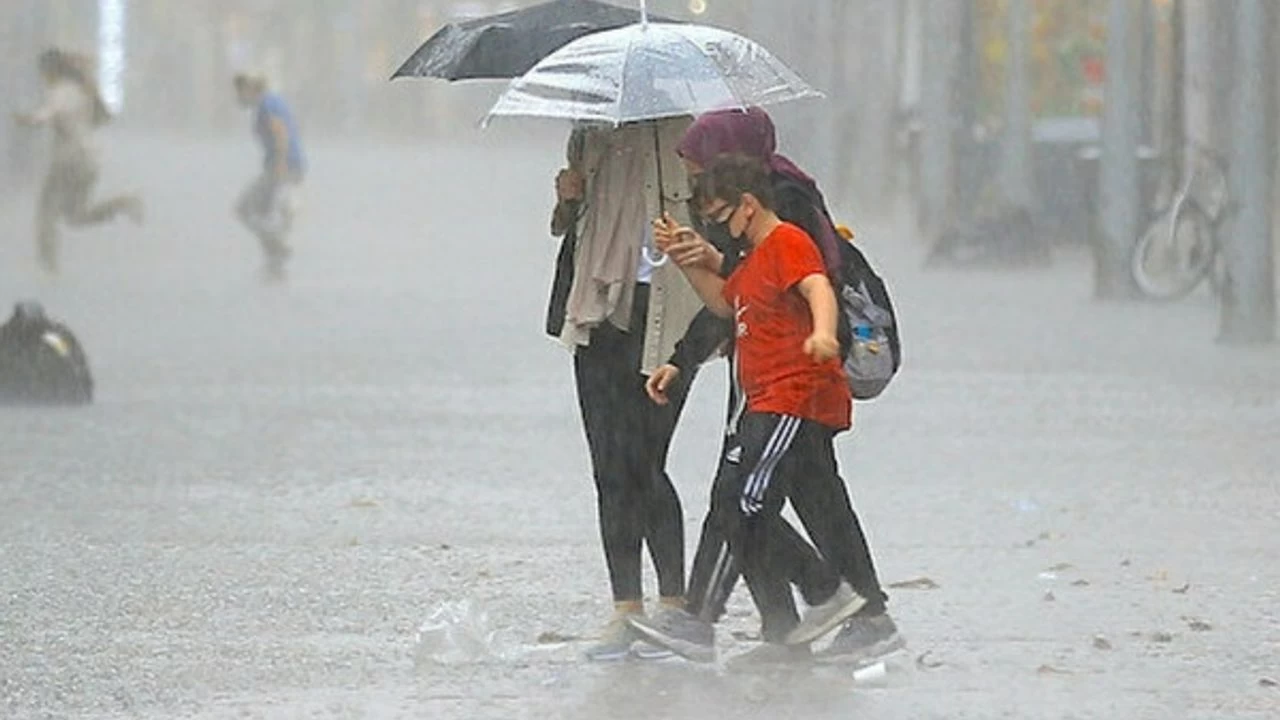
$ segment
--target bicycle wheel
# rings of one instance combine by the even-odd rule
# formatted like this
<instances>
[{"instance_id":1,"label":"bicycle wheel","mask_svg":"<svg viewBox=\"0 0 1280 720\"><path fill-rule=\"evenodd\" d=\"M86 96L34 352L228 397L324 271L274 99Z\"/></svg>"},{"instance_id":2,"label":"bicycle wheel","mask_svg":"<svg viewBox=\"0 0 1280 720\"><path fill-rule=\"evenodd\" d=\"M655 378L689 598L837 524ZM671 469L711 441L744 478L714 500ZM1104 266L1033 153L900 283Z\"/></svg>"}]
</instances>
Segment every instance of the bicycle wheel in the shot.
<instances>
[{"instance_id":1,"label":"bicycle wheel","mask_svg":"<svg viewBox=\"0 0 1280 720\"><path fill-rule=\"evenodd\" d=\"M1131 271L1133 279L1145 296L1159 301L1172 301L1186 296L1202 281L1211 269L1216 253L1216 243L1209 220L1195 203L1189 202L1184 204L1176 218L1166 213L1154 221L1139 239L1132 254Z\"/></svg>"}]
</instances>

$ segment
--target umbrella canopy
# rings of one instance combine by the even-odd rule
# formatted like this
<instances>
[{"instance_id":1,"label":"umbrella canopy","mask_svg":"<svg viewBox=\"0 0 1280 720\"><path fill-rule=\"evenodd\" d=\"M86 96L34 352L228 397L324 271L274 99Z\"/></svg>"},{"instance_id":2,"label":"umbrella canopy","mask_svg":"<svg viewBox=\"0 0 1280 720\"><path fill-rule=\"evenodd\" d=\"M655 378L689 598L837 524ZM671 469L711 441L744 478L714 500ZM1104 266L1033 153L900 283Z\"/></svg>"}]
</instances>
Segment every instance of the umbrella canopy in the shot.
<instances>
[{"instance_id":1,"label":"umbrella canopy","mask_svg":"<svg viewBox=\"0 0 1280 720\"><path fill-rule=\"evenodd\" d=\"M821 97L820 93L760 45L730 31L705 26L663 23L643 23L583 36L552 53L510 84L484 120L499 116L547 117L617 124L700 113L712 110L773 104L808 97Z\"/></svg>"},{"instance_id":2,"label":"umbrella canopy","mask_svg":"<svg viewBox=\"0 0 1280 720\"><path fill-rule=\"evenodd\" d=\"M617 6L595 0L552 0L544 3L513 11L446 25L434 34L407 59L391 77L429 77L449 80L484 79L507 79L520 76L541 60L574 39L596 32L617 28L642 21L641 11Z\"/></svg>"}]
</instances>

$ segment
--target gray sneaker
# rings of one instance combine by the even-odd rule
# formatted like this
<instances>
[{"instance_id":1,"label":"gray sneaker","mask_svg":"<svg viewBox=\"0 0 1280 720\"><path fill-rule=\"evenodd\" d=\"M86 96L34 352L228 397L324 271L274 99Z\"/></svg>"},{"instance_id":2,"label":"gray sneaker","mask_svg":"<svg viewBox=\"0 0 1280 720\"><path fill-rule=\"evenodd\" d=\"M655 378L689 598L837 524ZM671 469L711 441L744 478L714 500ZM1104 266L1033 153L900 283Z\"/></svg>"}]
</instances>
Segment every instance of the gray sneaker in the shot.
<instances>
[{"instance_id":1,"label":"gray sneaker","mask_svg":"<svg viewBox=\"0 0 1280 720\"><path fill-rule=\"evenodd\" d=\"M654 644L668 649L691 661L707 663L714 662L716 657L715 640L715 630L713 625L682 609L668 608L651 617L641 616L633 616L629 619L630 625L639 636Z\"/></svg>"},{"instance_id":2,"label":"gray sneaker","mask_svg":"<svg viewBox=\"0 0 1280 720\"><path fill-rule=\"evenodd\" d=\"M858 665L871 664L905 647L905 640L899 632L892 618L885 613L874 615L864 615L856 616L848 620L829 646L817 654L817 660L826 663L846 663Z\"/></svg>"},{"instance_id":3,"label":"gray sneaker","mask_svg":"<svg viewBox=\"0 0 1280 720\"><path fill-rule=\"evenodd\" d=\"M785 640L786 645L806 645L815 641L838 627L857 612L866 604L867 600L857 593L845 582L841 582L833 596L823 603L813 606L806 612L799 625L788 634Z\"/></svg>"},{"instance_id":4,"label":"gray sneaker","mask_svg":"<svg viewBox=\"0 0 1280 720\"><path fill-rule=\"evenodd\" d=\"M640 661L659 661L675 657L676 655L672 650L651 643L643 640L638 640L631 646L631 656Z\"/></svg>"},{"instance_id":5,"label":"gray sneaker","mask_svg":"<svg viewBox=\"0 0 1280 720\"><path fill-rule=\"evenodd\" d=\"M804 645L794 646L765 642L746 652L735 656L728 661L727 668L735 671L762 668L776 668L780 666L803 666L812 661L812 654L809 647Z\"/></svg>"},{"instance_id":6,"label":"gray sneaker","mask_svg":"<svg viewBox=\"0 0 1280 720\"><path fill-rule=\"evenodd\" d=\"M609 622L598 641L584 652L587 660L593 662L616 662L626 660L631 654L632 646L638 638L628 623L628 615L617 615Z\"/></svg>"}]
</instances>

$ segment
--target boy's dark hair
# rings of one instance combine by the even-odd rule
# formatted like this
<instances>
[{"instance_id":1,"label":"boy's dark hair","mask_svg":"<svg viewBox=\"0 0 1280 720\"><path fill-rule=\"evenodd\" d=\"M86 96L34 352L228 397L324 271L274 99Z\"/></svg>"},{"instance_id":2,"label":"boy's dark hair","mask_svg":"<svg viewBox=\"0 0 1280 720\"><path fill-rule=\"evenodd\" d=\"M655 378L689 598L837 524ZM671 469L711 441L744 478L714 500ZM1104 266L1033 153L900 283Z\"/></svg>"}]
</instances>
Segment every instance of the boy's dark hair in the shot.
<instances>
[{"instance_id":1,"label":"boy's dark hair","mask_svg":"<svg viewBox=\"0 0 1280 720\"><path fill-rule=\"evenodd\" d=\"M738 203L742 195L748 193L755 197L765 209L773 210L776 205L770 168L757 158L741 154L725 154L717 157L694 181L693 198L698 208L705 208L717 199L730 203Z\"/></svg>"}]
</instances>

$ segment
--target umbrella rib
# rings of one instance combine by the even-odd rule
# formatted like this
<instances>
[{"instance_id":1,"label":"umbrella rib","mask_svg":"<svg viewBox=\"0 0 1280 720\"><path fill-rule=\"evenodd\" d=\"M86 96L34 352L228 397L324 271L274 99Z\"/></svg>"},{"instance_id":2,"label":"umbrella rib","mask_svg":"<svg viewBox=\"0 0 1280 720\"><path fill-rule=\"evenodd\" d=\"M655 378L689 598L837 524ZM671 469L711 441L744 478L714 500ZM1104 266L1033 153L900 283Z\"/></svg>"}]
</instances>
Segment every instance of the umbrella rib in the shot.
<instances>
[{"instance_id":1,"label":"umbrella rib","mask_svg":"<svg viewBox=\"0 0 1280 720\"><path fill-rule=\"evenodd\" d=\"M636 34L634 30L629 36L627 40L627 44L623 54L622 65L619 80L619 87L615 104L615 109L614 113L615 121L615 126L622 124L620 120L622 116L623 99L625 92L625 86L627 79L627 70L631 57L631 52L636 39ZM647 28L640 31L647 32Z\"/></svg>"}]
</instances>

